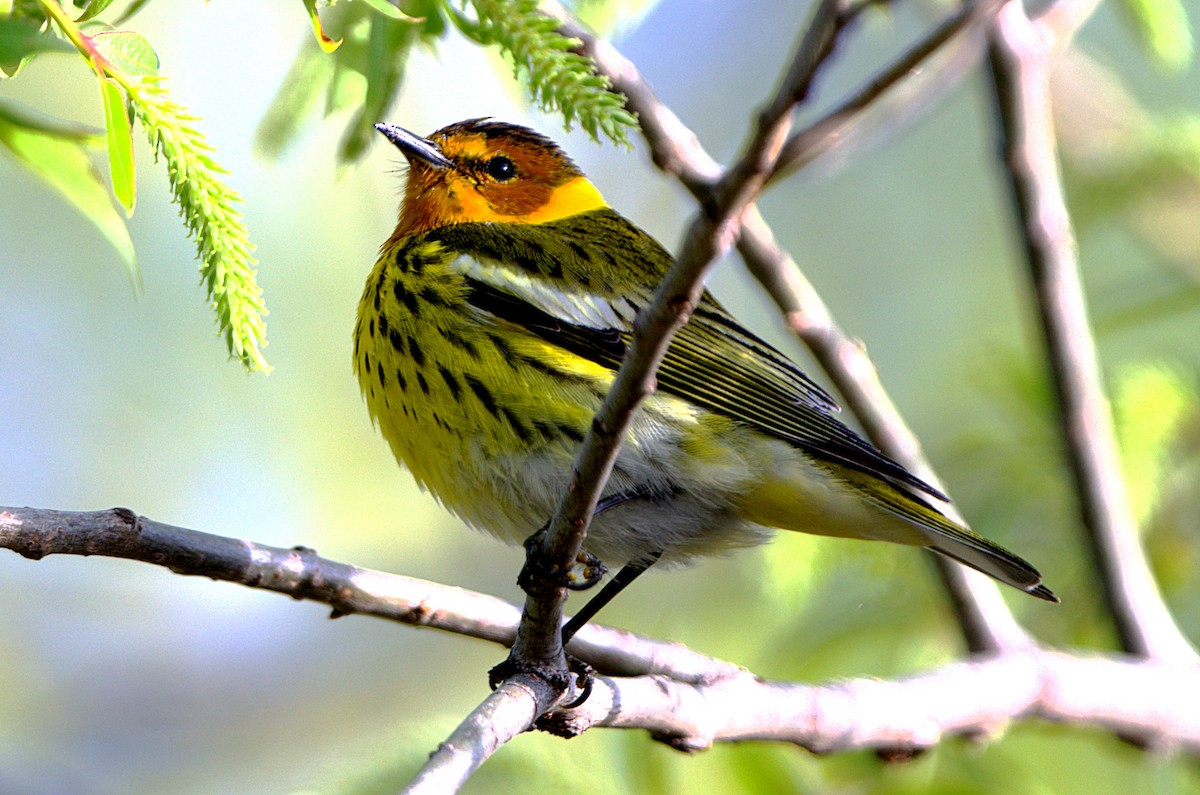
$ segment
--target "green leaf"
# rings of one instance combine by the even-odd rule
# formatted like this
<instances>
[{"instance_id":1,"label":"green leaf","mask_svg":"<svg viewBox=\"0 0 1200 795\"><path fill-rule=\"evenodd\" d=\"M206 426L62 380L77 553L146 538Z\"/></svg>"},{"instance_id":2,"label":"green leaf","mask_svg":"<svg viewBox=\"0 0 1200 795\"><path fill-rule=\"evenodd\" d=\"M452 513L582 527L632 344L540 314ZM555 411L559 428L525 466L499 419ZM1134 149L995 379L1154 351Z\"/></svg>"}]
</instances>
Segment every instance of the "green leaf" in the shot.
<instances>
[{"instance_id":1,"label":"green leaf","mask_svg":"<svg viewBox=\"0 0 1200 795\"><path fill-rule=\"evenodd\" d=\"M125 86L138 121L145 130L157 155L164 159L172 193L199 253L201 277L231 355L239 359L248 370L266 372L271 369L261 351L266 344L265 308L254 268L253 247L240 209L241 197L222 181L225 170L215 161L211 148L196 125L197 119L170 98L162 78L150 76Z\"/></svg>"},{"instance_id":2,"label":"green leaf","mask_svg":"<svg viewBox=\"0 0 1200 795\"><path fill-rule=\"evenodd\" d=\"M120 25L138 13L148 4L150 0L133 0L116 20L115 19L113 25Z\"/></svg>"},{"instance_id":3,"label":"green leaf","mask_svg":"<svg viewBox=\"0 0 1200 795\"><path fill-rule=\"evenodd\" d=\"M75 134L59 135L43 126L22 124L22 112L13 113L11 105L0 105L0 143L41 180L58 192L98 229L120 257L134 284L140 286L140 274L134 249L123 218L114 206L108 189L86 149L86 144L98 140L99 136L89 139Z\"/></svg>"},{"instance_id":4,"label":"green leaf","mask_svg":"<svg viewBox=\"0 0 1200 795\"><path fill-rule=\"evenodd\" d=\"M395 21L376 15L371 18L365 61L366 92L358 112L348 128L339 150L339 159L343 162L352 162L363 154L374 135L374 124L384 118L399 89L408 55L418 36L418 28L413 25Z\"/></svg>"},{"instance_id":5,"label":"green leaf","mask_svg":"<svg viewBox=\"0 0 1200 795\"><path fill-rule=\"evenodd\" d=\"M362 3L341 4L337 9L340 13L338 18L339 28L344 31L344 42L333 58L334 68L326 89L324 113L327 117L341 111L360 108L365 96L367 87L367 74L370 69L369 59L369 43L372 20L379 17Z\"/></svg>"},{"instance_id":6,"label":"green leaf","mask_svg":"<svg viewBox=\"0 0 1200 795\"><path fill-rule=\"evenodd\" d=\"M334 73L336 60L311 47L311 43L306 38L256 130L255 143L258 153L265 158L274 159L295 139L305 121L320 100Z\"/></svg>"},{"instance_id":7,"label":"green leaf","mask_svg":"<svg viewBox=\"0 0 1200 795\"><path fill-rule=\"evenodd\" d=\"M40 25L35 20L8 17L0 19L0 73L7 77L13 77L31 56L44 52L75 52L75 48L64 40L40 29Z\"/></svg>"},{"instance_id":8,"label":"green leaf","mask_svg":"<svg viewBox=\"0 0 1200 795\"><path fill-rule=\"evenodd\" d=\"M403 13L400 9L385 0L364 0L365 3L378 12L394 20L415 23L424 22L423 18L417 17L413 17Z\"/></svg>"},{"instance_id":9,"label":"green leaf","mask_svg":"<svg viewBox=\"0 0 1200 795\"><path fill-rule=\"evenodd\" d=\"M515 75L525 79L534 101L547 111L561 111L568 129L576 120L595 141L603 134L616 143L628 145L628 129L637 129L637 119L625 106L625 98L611 89L608 79L597 73L588 59L572 51L576 41L559 34L557 22L539 11L537 0L469 0L475 11L475 20L449 8L451 18L463 34L481 44L499 46L513 61Z\"/></svg>"},{"instance_id":10,"label":"green leaf","mask_svg":"<svg viewBox=\"0 0 1200 795\"><path fill-rule=\"evenodd\" d=\"M112 67L130 76L141 77L157 75L159 67L159 58L147 39L139 34L131 31L99 32L89 38L96 50Z\"/></svg>"},{"instance_id":11,"label":"green leaf","mask_svg":"<svg viewBox=\"0 0 1200 795\"><path fill-rule=\"evenodd\" d=\"M1196 401L1195 388L1185 375L1164 364L1152 362L1131 367L1120 375L1117 385L1114 409L1115 422L1121 444L1123 466L1129 488L1131 504L1139 524L1143 524L1157 506L1165 484L1169 484L1172 475L1169 471L1171 446L1178 440L1181 427Z\"/></svg>"},{"instance_id":12,"label":"green leaf","mask_svg":"<svg viewBox=\"0 0 1200 795\"><path fill-rule=\"evenodd\" d=\"M104 130L77 122L54 117L15 102L0 99L0 119L5 119L14 125L45 133L54 137L76 140L92 146L98 146L104 135Z\"/></svg>"},{"instance_id":13,"label":"green leaf","mask_svg":"<svg viewBox=\"0 0 1200 795\"><path fill-rule=\"evenodd\" d=\"M84 9L82 14L75 20L78 22L84 22L92 19L112 4L113 0L90 0Z\"/></svg>"},{"instance_id":14,"label":"green leaf","mask_svg":"<svg viewBox=\"0 0 1200 795\"><path fill-rule=\"evenodd\" d=\"M1134 25L1137 33L1151 54L1160 65L1175 71L1181 70L1190 63L1193 55L1193 43L1187 12L1180 0L1125 0L1122 4Z\"/></svg>"},{"instance_id":15,"label":"green leaf","mask_svg":"<svg viewBox=\"0 0 1200 795\"><path fill-rule=\"evenodd\" d=\"M124 94L119 85L107 78L100 77L100 85L104 102L110 172L114 195L125 209L127 217L132 215L136 199L136 179L134 163L132 132Z\"/></svg>"},{"instance_id":16,"label":"green leaf","mask_svg":"<svg viewBox=\"0 0 1200 795\"><path fill-rule=\"evenodd\" d=\"M316 9L316 0L304 0L304 4L310 19L314 34L321 49L327 53L331 53L338 49L342 42L342 39L334 40L326 34Z\"/></svg>"}]
</instances>

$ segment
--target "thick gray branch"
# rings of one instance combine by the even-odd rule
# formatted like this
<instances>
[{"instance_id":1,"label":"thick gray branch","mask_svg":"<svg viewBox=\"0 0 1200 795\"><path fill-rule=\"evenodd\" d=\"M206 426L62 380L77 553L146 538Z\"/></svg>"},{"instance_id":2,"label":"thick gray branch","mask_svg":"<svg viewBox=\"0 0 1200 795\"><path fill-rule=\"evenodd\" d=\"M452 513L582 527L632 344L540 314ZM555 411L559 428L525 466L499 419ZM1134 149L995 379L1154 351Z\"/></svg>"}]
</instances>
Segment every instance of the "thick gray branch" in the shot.
<instances>
[{"instance_id":1,"label":"thick gray branch","mask_svg":"<svg viewBox=\"0 0 1200 795\"><path fill-rule=\"evenodd\" d=\"M598 678L593 696L578 709L556 714L546 728L569 735L591 726L646 729L676 747L695 751L716 742L754 739L792 742L820 752L865 748L896 751L924 748L954 734L990 734L1011 720L1035 718L1102 728L1157 748L1200 753L1200 666L1114 656L1081 656L1032 648L953 664L899 681L860 679L817 686L765 681L738 667L701 656L676 644L658 643L588 625L572 643L572 650L623 676ZM0 545L35 560L53 554L105 555L155 563L180 573L231 581L332 605L336 614L359 612L500 642L513 636L518 611L509 603L458 589L327 561L306 549L287 550L165 525L120 509L91 512L64 512L27 508L0 508ZM485 756L534 718L539 682L517 679L478 708L438 751L427 782L458 782L476 768L471 754ZM621 664L608 668L605 653Z\"/></svg>"},{"instance_id":2,"label":"thick gray branch","mask_svg":"<svg viewBox=\"0 0 1200 795\"><path fill-rule=\"evenodd\" d=\"M593 726L648 730L661 740L681 750L702 750L717 742L768 740L792 743L819 753L865 749L904 754L932 747L950 736L994 736L1013 721L1034 718L1104 729L1157 750L1200 753L1200 667L1116 656L1079 656L1033 648L954 663L902 680L856 679L817 686L760 680L748 674L697 687L650 677L598 680L593 696L580 708L553 716L561 733L576 733Z\"/></svg>"},{"instance_id":3,"label":"thick gray branch","mask_svg":"<svg viewBox=\"0 0 1200 795\"><path fill-rule=\"evenodd\" d=\"M0 507L0 546L34 560L55 554L94 555L140 561L162 566L177 573L227 581L329 605L334 617L355 614L368 615L416 626L430 627L511 647L521 612L510 602L460 588L354 566L323 558L308 548L285 549L164 524L120 508L89 512L75 512L30 508ZM571 652L603 672L625 676L656 674L691 683L710 682L743 671L738 666L697 653L677 643L657 641L627 632L592 624L580 631L570 643Z\"/></svg>"}]
</instances>

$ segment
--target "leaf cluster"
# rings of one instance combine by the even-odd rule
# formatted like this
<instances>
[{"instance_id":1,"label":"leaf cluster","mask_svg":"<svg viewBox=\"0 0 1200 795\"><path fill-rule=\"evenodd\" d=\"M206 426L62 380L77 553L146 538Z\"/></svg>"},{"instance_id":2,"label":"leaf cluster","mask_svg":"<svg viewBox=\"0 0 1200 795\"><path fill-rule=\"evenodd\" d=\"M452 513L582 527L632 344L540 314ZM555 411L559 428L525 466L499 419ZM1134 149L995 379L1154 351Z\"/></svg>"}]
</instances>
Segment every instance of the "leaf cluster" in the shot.
<instances>
[{"instance_id":1,"label":"leaf cluster","mask_svg":"<svg viewBox=\"0 0 1200 795\"><path fill-rule=\"evenodd\" d=\"M479 45L497 47L512 62L515 76L526 84L534 101L545 111L561 113L568 128L576 122L597 141L601 136L628 146L628 132L637 127L636 117L625 108L625 97L612 91L608 79L596 73L589 60L573 51L579 42L559 33L557 22L539 11L537 0L406 0L399 9L380 0L332 3L318 13L314 0L306 0L314 33L326 56L306 42L300 49L257 133L258 150L269 156L277 155L292 141L307 118L322 102L325 115L356 108L337 153L343 162L354 161L364 152L376 122L384 118L402 86L407 59L416 45L435 46L452 29Z\"/></svg>"},{"instance_id":2,"label":"leaf cluster","mask_svg":"<svg viewBox=\"0 0 1200 795\"><path fill-rule=\"evenodd\" d=\"M0 147L62 196L98 229L124 263L135 285L141 285L137 259L125 221L134 211L136 198L133 127L141 126L159 162L164 165L185 226L196 246L201 277L229 352L249 370L266 371L265 305L256 278L254 252L240 207L241 197L224 181L226 176L193 116L170 95L153 46L136 31L115 29L144 7L150 0L131 0L110 24L99 21L114 0L0 0L0 81L15 78L31 59L54 53L76 53L97 79L106 129L96 130L0 99ZM555 22L540 13L534 0L408 0L398 5L388 0L329 1L318 14L317 0L303 0L318 46L307 39L258 129L259 151L274 156L294 138L323 95L325 115L351 108L355 109L338 153L344 163L364 154L376 122L383 118L401 88L408 57L417 43L433 45L452 29L480 44L497 46L508 55L543 109L561 111L568 125L576 121L591 134L627 144L626 131L637 122L587 60L571 51L576 42L557 33ZM93 157L102 147L108 156L107 184Z\"/></svg>"},{"instance_id":3,"label":"leaf cluster","mask_svg":"<svg viewBox=\"0 0 1200 795\"><path fill-rule=\"evenodd\" d=\"M637 126L636 118L624 107L624 98L610 91L608 79L592 71L587 59L571 51L574 41L558 33L556 21L537 12L537 0L469 0L475 11L474 20L464 14L451 14L451 18L463 33L480 44L500 46L512 59L516 76L525 78L534 99L547 111L560 110L569 126L575 119L595 140L602 134L619 143L627 144L626 131Z\"/></svg>"},{"instance_id":4,"label":"leaf cluster","mask_svg":"<svg viewBox=\"0 0 1200 795\"><path fill-rule=\"evenodd\" d=\"M97 79L104 111L105 131L92 130L63 120L49 118L10 102L0 102L0 145L60 194L95 225L118 253L136 285L140 279L135 252L123 219L134 212L136 197L133 128L135 120L143 129L156 156L164 162L176 204L197 247L201 277L231 355L251 370L270 371L264 356L266 311L254 269L253 247L239 206L241 197L224 182L225 170L219 166L193 116L170 98L154 47L138 32L111 29L91 21L111 4L112 0L81 0L77 17L56 0L18 0L4 13L0 7L0 68L6 78L14 78L31 59L50 53L76 51ZM90 152L103 143L107 151L109 186L105 185ZM145 4L136 1L126 9L126 16Z\"/></svg>"}]
</instances>

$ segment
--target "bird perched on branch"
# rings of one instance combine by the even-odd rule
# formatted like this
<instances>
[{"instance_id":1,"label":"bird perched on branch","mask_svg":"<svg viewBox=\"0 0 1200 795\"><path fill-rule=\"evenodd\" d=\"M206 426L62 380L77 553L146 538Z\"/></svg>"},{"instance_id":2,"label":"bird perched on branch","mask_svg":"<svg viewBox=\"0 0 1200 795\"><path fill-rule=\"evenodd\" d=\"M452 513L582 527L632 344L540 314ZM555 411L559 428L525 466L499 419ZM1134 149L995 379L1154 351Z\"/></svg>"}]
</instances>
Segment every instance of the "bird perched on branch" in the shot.
<instances>
[{"instance_id":1,"label":"bird perched on branch","mask_svg":"<svg viewBox=\"0 0 1200 795\"><path fill-rule=\"evenodd\" d=\"M549 139L527 128L483 118L449 125L426 138L384 123L376 128L405 155L410 167L399 219L365 285L354 332L354 366L370 412L399 461L449 509L471 525L511 542L521 542L550 517L567 486L576 454L625 354L634 320L672 263L672 256L645 232L612 209L571 159ZM629 431L584 544L587 551L605 561L622 563L633 576L659 559L676 563L766 541L773 528L925 547L1042 599L1057 601L1031 564L948 518L937 508L946 498L834 418L835 401L785 355L749 332L706 292L671 344L657 376L657 391L645 400Z\"/></svg>"}]
</instances>

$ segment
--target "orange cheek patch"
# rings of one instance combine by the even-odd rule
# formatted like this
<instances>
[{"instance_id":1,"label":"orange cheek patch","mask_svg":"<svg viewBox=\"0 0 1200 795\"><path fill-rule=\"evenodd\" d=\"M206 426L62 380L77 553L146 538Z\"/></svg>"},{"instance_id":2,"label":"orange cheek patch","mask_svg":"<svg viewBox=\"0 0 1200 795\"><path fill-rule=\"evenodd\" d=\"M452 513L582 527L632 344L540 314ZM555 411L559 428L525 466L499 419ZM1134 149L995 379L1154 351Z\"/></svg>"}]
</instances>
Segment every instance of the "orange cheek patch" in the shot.
<instances>
[{"instance_id":1,"label":"orange cheek patch","mask_svg":"<svg viewBox=\"0 0 1200 795\"><path fill-rule=\"evenodd\" d=\"M548 185L519 179L511 183L494 183L482 185L479 192L493 212L500 216L517 217L527 216L540 208L547 203L555 189Z\"/></svg>"}]
</instances>

